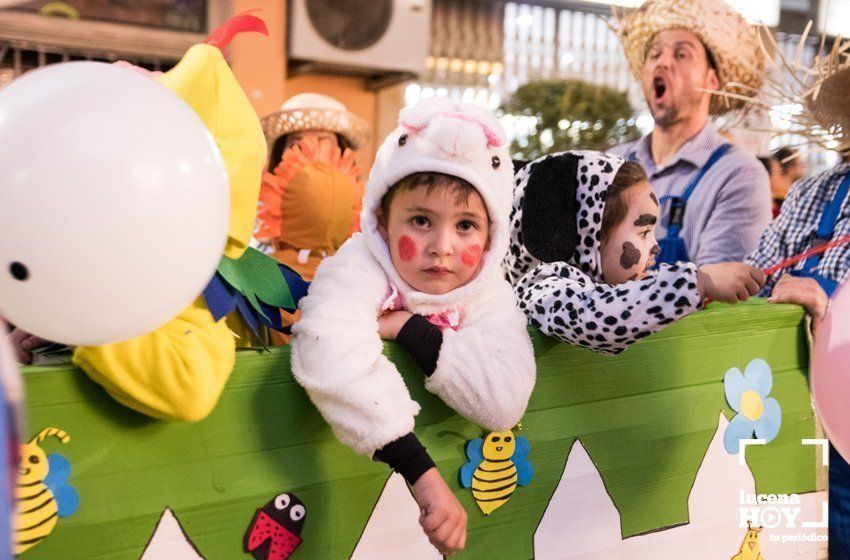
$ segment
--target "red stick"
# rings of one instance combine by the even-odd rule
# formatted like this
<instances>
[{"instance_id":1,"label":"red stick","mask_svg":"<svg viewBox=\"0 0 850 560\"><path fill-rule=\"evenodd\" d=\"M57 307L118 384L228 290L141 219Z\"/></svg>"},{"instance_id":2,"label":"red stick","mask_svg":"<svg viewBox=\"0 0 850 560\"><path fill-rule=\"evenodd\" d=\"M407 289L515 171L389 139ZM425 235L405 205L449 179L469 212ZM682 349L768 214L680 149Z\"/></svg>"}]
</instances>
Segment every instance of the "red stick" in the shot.
<instances>
[{"instance_id":1,"label":"red stick","mask_svg":"<svg viewBox=\"0 0 850 560\"><path fill-rule=\"evenodd\" d=\"M793 265L814 255L822 253L834 247L848 243L850 243L850 235L845 235L834 239L827 243L810 249L770 267L764 269L765 274L769 276L783 269Z\"/></svg>"}]
</instances>

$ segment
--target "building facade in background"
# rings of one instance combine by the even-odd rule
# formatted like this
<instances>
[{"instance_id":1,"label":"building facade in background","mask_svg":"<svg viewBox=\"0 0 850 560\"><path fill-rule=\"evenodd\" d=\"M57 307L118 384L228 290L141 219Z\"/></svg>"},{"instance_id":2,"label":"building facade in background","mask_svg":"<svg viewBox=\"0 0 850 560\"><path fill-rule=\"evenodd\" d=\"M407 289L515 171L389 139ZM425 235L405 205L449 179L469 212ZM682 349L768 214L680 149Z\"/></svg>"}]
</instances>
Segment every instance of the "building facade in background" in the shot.
<instances>
[{"instance_id":1,"label":"building facade in background","mask_svg":"<svg viewBox=\"0 0 850 560\"><path fill-rule=\"evenodd\" d=\"M633 121L643 133L653 126L639 87L629 72L619 41L605 20L610 14L610 2L603 0L430 0L431 18L430 43L425 72L405 85L402 102L381 103L384 98L377 92L374 105L376 137L382 134L382 121L393 122L398 104L411 105L423 98L446 94L496 111L520 85L536 79L577 79L627 92L635 111ZM154 70L168 70L185 50L230 15L233 3L229 0L151 0L136 2L116 12L100 0L67 0L61 3L44 0L9 1L0 10L0 87L32 68L69 60L126 60ZM812 38L803 44L801 55L805 62L811 61L819 47L819 29L850 35L850 29L841 29L844 14L850 14L850 0L731 0L748 18L759 19L776 28L780 51L786 56L796 56L801 33L810 19L816 23ZM803 140L790 134L772 138L760 129L783 128L782 110L768 115L750 115L742 127L732 129L738 141L755 152L766 152L780 146L795 145ZM526 136L535 130L533 117L503 116L503 124L514 136ZM812 170L830 167L837 159L837 154L814 153L807 155ZM63 19L93 27L91 33L75 31L62 37ZM386 83L365 83L364 91L379 92ZM643 0L617 0L621 5L638 5ZM325 74L336 77L346 71L333 69ZM401 10L403 0L386 0ZM328 10L334 1L323 0L323 9ZM357 18L342 11L341 18ZM289 75L298 74L293 64ZM287 1L291 9L295 0Z\"/></svg>"}]
</instances>

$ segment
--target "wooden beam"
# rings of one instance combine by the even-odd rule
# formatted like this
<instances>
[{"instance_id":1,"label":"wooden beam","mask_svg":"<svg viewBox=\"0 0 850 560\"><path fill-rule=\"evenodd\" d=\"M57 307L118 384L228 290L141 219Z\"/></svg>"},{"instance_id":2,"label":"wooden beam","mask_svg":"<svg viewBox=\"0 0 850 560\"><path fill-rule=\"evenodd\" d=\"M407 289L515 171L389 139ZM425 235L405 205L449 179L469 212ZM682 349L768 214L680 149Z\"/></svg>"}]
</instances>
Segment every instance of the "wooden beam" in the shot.
<instances>
[{"instance_id":1,"label":"wooden beam","mask_svg":"<svg viewBox=\"0 0 850 560\"><path fill-rule=\"evenodd\" d=\"M175 31L95 21L47 17L36 14L10 11L0 11L0 38L24 49L37 51L41 47L65 49L89 54L97 58L141 57L177 61L191 45L203 41L206 34Z\"/></svg>"}]
</instances>

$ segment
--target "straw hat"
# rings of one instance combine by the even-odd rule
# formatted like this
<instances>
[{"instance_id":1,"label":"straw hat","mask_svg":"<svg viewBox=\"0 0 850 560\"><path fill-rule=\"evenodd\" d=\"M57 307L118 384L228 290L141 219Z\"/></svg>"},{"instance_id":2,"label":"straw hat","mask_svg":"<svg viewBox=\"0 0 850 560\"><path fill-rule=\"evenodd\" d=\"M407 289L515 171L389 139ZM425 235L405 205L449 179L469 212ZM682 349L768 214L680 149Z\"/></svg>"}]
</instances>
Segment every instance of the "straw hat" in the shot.
<instances>
[{"instance_id":1,"label":"straw hat","mask_svg":"<svg viewBox=\"0 0 850 560\"><path fill-rule=\"evenodd\" d=\"M836 66L830 74L823 77L817 90L808 95L805 100L805 106L823 129L832 131L838 139L842 139L845 145L850 144L850 59L845 59L843 67Z\"/></svg>"},{"instance_id":2,"label":"straw hat","mask_svg":"<svg viewBox=\"0 0 850 560\"><path fill-rule=\"evenodd\" d=\"M760 48L757 29L746 21L742 16L723 0L647 0L641 7L630 11L614 9L614 29L620 36L628 63L634 76L640 81L647 52L656 33L670 29L685 29L695 34L711 54L716 64L721 89L751 95L760 89L763 80L764 56ZM711 102L710 114L717 115L739 108L744 104L739 100L727 97L714 97Z\"/></svg>"},{"instance_id":3,"label":"straw hat","mask_svg":"<svg viewBox=\"0 0 850 560\"><path fill-rule=\"evenodd\" d=\"M297 94L284 102L280 110L263 117L261 123L270 150L277 139L284 135L299 131L316 130L333 132L345 138L355 150L362 146L368 138L368 127L363 119L352 113L340 102L327 96L311 93Z\"/></svg>"},{"instance_id":4,"label":"straw hat","mask_svg":"<svg viewBox=\"0 0 850 560\"><path fill-rule=\"evenodd\" d=\"M776 83L773 90L786 93L780 100L785 103L797 103L806 109L790 119L794 132L806 136L811 144L819 145L823 148L846 152L850 151L850 39L837 38L834 43L832 50L828 53L817 56L812 67L808 69L800 63L800 57L795 61L782 60L786 73L783 84ZM793 73L793 82L788 78L788 73Z\"/></svg>"},{"instance_id":5,"label":"straw hat","mask_svg":"<svg viewBox=\"0 0 850 560\"><path fill-rule=\"evenodd\" d=\"M811 21L802 34L795 57L786 57L778 47L771 32L765 32L763 50L776 52L777 62L768 74L765 86L760 92L747 96L727 92L722 95L743 103L750 109L772 112L782 124L761 131L777 134L795 134L807 138L800 146L845 152L850 151L850 39L835 39L831 51L819 53L811 64L805 64L803 47L806 43L812 26Z\"/></svg>"}]
</instances>

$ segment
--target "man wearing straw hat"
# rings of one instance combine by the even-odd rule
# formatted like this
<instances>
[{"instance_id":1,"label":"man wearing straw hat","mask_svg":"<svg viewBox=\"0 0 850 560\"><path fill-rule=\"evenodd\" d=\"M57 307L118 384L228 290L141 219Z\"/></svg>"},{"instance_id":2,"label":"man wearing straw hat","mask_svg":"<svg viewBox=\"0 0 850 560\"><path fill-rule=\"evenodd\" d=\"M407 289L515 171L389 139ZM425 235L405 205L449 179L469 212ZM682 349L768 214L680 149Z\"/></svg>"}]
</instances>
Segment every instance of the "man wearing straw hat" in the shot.
<instances>
[{"instance_id":1,"label":"man wearing straw hat","mask_svg":"<svg viewBox=\"0 0 850 560\"><path fill-rule=\"evenodd\" d=\"M615 12L619 33L630 68L640 83L655 124L653 132L636 142L611 150L641 164L646 170L653 188L659 196L662 217L656 231L661 249L657 262L691 261L699 265L739 260L755 248L760 235L771 219L769 178L764 168L755 157L727 142L709 119L742 106L740 101L711 95L709 91L721 89L750 94L761 87L764 64L756 29L723 0L648 0L639 8L628 13Z\"/></svg>"}]
</instances>

